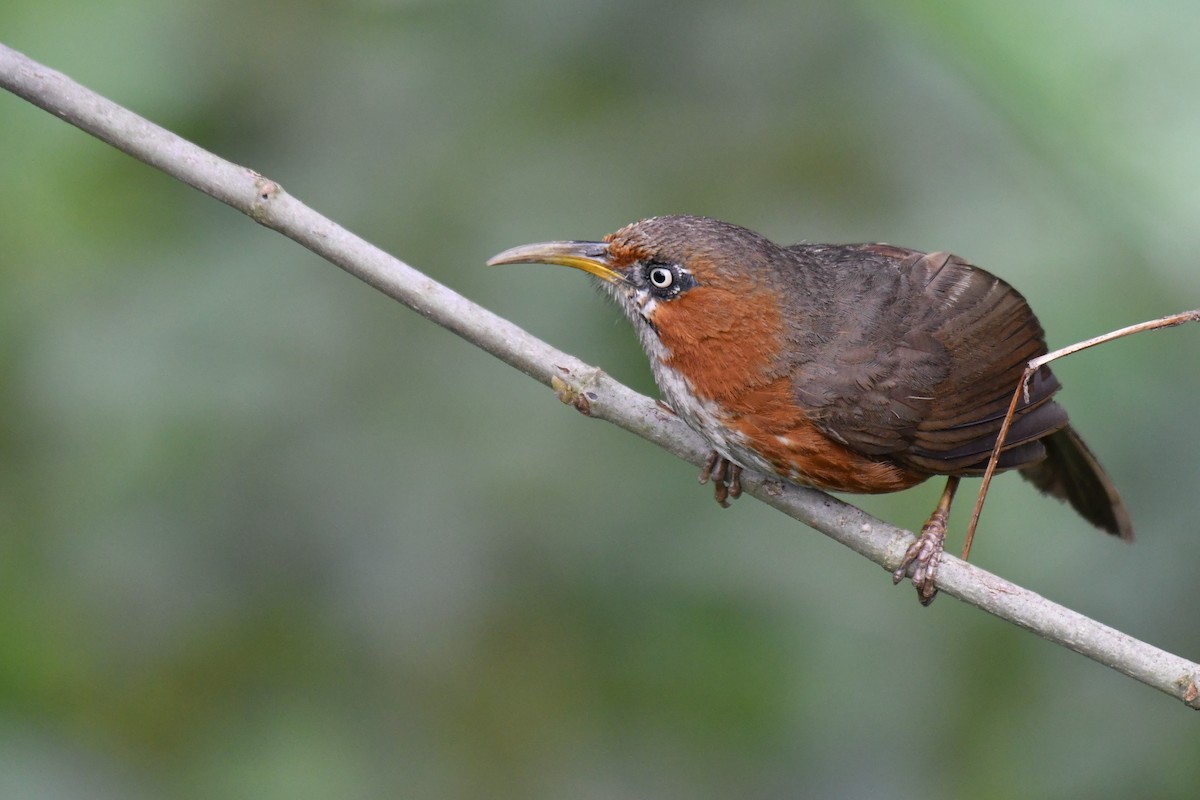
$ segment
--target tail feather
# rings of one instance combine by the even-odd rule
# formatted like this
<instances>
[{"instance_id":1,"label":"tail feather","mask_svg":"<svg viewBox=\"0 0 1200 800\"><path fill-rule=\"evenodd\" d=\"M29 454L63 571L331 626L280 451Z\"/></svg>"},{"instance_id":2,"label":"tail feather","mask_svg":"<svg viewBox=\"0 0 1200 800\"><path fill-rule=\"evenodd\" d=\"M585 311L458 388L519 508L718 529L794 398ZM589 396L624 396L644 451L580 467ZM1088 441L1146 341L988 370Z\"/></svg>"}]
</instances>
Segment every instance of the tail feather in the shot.
<instances>
[{"instance_id":1,"label":"tail feather","mask_svg":"<svg viewBox=\"0 0 1200 800\"><path fill-rule=\"evenodd\" d=\"M1069 425L1040 440L1046 451L1046 459L1020 470L1020 474L1044 493L1066 501L1082 516L1094 525L1127 541L1131 541L1134 535L1133 528L1128 512L1111 480L1095 457L1073 429Z\"/></svg>"}]
</instances>

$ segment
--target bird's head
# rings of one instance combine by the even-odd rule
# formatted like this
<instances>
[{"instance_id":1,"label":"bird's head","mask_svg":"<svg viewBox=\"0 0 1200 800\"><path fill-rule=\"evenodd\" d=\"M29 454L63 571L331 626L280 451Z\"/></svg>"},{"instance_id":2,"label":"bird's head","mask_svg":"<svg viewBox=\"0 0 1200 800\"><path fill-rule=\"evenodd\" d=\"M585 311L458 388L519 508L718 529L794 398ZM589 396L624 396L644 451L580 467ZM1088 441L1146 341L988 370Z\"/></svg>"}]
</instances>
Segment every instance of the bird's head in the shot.
<instances>
[{"instance_id":1,"label":"bird's head","mask_svg":"<svg viewBox=\"0 0 1200 800\"><path fill-rule=\"evenodd\" d=\"M738 334L738 320L756 307L769 316L777 313L765 283L780 248L752 231L707 217L687 216L660 216L633 223L598 241L553 241L514 247L493 257L487 264L544 263L575 267L596 277L637 329L649 352L660 342L673 351L721 333Z\"/></svg>"}]
</instances>

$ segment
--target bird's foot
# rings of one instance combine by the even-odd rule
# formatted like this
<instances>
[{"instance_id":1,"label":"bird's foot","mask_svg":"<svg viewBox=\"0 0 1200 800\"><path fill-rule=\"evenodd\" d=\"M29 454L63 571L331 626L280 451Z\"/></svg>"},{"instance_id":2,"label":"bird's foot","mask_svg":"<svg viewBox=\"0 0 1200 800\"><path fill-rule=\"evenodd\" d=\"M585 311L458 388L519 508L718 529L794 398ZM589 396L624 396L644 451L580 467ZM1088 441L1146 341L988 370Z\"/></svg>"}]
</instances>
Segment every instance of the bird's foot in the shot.
<instances>
[{"instance_id":1,"label":"bird's foot","mask_svg":"<svg viewBox=\"0 0 1200 800\"><path fill-rule=\"evenodd\" d=\"M892 574L894 584L898 584L906 575L910 575L912 583L917 592L920 603L927 607L937 595L936 577L943 551L947 530L948 509L938 508L924 525L919 536L907 550L900 565Z\"/></svg>"},{"instance_id":2,"label":"bird's foot","mask_svg":"<svg viewBox=\"0 0 1200 800\"><path fill-rule=\"evenodd\" d=\"M717 452L712 451L699 475L699 483L704 484L711 479L714 485L714 498L719 505L724 508L729 508L729 500L734 500L741 496L742 490L740 478L743 468L726 459Z\"/></svg>"}]
</instances>

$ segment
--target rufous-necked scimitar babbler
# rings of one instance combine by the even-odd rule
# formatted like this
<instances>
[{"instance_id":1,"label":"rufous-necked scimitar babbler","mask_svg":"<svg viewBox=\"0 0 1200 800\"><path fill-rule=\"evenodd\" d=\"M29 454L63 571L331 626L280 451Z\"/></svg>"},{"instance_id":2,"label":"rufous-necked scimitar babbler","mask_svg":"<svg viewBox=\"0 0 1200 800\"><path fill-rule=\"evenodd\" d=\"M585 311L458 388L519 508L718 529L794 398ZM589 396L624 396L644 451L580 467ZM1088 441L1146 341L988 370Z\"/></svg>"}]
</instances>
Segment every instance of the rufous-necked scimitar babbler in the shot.
<instances>
[{"instance_id":1,"label":"rufous-necked scimitar babbler","mask_svg":"<svg viewBox=\"0 0 1200 800\"><path fill-rule=\"evenodd\" d=\"M909 488L936 474L949 477L939 503L894 577L911 576L923 604L932 601L950 505L960 478L983 473L1016 386L1028 361L1046 351L1043 330L1021 294L995 276L945 252L925 253L883 244L779 246L747 229L703 216L662 216L633 223L599 241L556 241L515 247L492 258L490 264L538 262L576 267L596 277L635 327L667 404L714 449L700 480L713 479L718 503L739 495L742 467L827 491L880 494ZM1067 413L1052 397L1061 386L1048 367L1040 368L1018 406L997 467L1016 470L1042 492L1064 500L1095 526L1127 540L1134 536L1130 518L1110 478L1069 423Z\"/></svg>"}]
</instances>

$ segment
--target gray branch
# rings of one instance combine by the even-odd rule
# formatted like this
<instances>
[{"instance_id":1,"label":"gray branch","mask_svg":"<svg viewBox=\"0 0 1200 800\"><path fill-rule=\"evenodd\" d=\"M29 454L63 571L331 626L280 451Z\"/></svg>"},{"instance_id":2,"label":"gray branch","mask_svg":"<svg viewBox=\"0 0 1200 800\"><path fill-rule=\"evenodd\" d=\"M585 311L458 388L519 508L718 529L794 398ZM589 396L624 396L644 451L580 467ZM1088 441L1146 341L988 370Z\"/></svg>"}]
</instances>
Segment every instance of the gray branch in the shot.
<instances>
[{"instance_id":1,"label":"gray branch","mask_svg":"<svg viewBox=\"0 0 1200 800\"><path fill-rule=\"evenodd\" d=\"M12 50L0 44L0 85L128 154L237 209L264 226L280 232L392 298L539 381L555 388L560 397L590 415L613 423L652 442L699 467L709 449L701 438L653 401L616 382L604 372L554 348L356 236L285 193L277 183L208 152ZM1200 709L1200 666L1133 638L947 554L938 573L939 590L1110 667ZM896 568L913 536L823 493L747 473L743 482L746 492L867 557L889 572Z\"/></svg>"}]
</instances>

